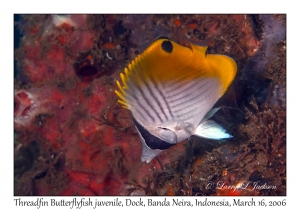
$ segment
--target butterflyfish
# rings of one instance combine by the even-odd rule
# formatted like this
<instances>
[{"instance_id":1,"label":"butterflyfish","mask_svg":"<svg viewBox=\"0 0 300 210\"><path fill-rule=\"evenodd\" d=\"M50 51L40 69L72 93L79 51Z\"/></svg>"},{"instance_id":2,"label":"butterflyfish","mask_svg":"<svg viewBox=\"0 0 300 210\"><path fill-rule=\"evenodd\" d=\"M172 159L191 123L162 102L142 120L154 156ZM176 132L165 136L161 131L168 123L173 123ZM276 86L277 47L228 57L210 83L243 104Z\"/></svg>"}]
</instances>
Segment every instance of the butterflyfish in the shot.
<instances>
[{"instance_id":1,"label":"butterflyfish","mask_svg":"<svg viewBox=\"0 0 300 210\"><path fill-rule=\"evenodd\" d=\"M208 120L218 111L218 108L212 108L217 101L226 91L236 75L237 69L235 61L228 56L216 54L207 54L207 46L198 46L190 43L190 47L183 46L165 37L162 37L157 39L141 54L136 57L120 75L120 81L116 81L118 88L115 92L119 98L118 102L125 108L127 108L131 113L142 144L142 152L141 161L149 163L155 157L163 151L188 138L192 135L215 140L220 140L233 137L225 131L226 130L212 120Z\"/></svg>"}]
</instances>

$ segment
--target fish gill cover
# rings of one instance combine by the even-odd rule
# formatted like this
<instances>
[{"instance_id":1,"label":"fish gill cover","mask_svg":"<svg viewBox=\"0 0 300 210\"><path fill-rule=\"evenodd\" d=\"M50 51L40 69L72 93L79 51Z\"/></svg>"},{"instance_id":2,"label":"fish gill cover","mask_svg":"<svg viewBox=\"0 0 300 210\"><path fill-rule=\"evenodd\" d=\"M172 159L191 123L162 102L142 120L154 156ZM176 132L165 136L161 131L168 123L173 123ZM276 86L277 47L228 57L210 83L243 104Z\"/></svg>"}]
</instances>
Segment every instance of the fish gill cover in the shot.
<instances>
[{"instance_id":1,"label":"fish gill cover","mask_svg":"<svg viewBox=\"0 0 300 210\"><path fill-rule=\"evenodd\" d=\"M286 15L239 15L27 15L15 16L15 41L14 126L14 195L286 195ZM218 142L194 137L175 145L155 158L148 164L140 162L142 147L130 112L119 105L114 92L117 88L116 82L120 73L135 57L143 52L161 34L182 45L187 46L191 43L208 46L207 53L228 55L236 61L238 71L235 79L227 91L215 106L221 108L212 118L234 137L229 140ZM237 186L235 191L220 187L208 187L207 183L218 183L224 186ZM245 189L244 183L250 183Z\"/></svg>"}]
</instances>

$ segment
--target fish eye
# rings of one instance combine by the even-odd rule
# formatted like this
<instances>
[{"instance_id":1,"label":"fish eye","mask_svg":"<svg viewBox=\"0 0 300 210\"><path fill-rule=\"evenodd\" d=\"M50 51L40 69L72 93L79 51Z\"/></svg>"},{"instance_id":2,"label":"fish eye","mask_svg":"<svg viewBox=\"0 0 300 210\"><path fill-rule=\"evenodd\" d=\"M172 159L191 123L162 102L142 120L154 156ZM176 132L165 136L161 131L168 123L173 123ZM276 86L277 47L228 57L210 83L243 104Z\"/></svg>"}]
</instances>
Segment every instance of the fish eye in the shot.
<instances>
[{"instance_id":1,"label":"fish eye","mask_svg":"<svg viewBox=\"0 0 300 210\"><path fill-rule=\"evenodd\" d=\"M171 53L173 49L173 46L171 41L167 40L166 40L162 42L161 46L164 51L168 53Z\"/></svg>"}]
</instances>

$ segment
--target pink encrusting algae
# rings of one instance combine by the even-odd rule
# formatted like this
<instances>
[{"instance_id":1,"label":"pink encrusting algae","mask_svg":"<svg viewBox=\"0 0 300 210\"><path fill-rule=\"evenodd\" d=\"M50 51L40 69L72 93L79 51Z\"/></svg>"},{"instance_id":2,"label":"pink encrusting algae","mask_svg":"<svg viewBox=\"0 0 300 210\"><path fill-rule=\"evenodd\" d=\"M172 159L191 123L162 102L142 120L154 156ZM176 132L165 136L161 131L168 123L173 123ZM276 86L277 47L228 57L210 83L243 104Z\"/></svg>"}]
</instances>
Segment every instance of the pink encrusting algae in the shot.
<instances>
[{"instance_id":1,"label":"pink encrusting algae","mask_svg":"<svg viewBox=\"0 0 300 210\"><path fill-rule=\"evenodd\" d=\"M285 111L276 97L285 97L283 80L280 75L274 89L268 89L272 94L264 99L260 105L269 103L279 110L265 119L263 114L267 108L249 109L243 103L254 105L250 99L237 90L256 92L247 86L249 81L245 82L245 75L252 74L249 68L244 69L245 64L256 56L264 42L258 34L256 28L264 28L252 20L258 20L249 15L79 15L23 15L21 20L17 24L24 35L21 39L20 48L16 49L15 55L19 72L15 81L14 110L15 140L15 195L256 195L265 194L258 191L245 191L238 189L234 193L227 190L205 189L203 181L222 179L227 185L239 186L241 179L250 180L257 177L261 180L271 180L262 167L255 164L263 159L265 164L278 165L278 161L285 162L285 137L283 133L282 121L273 119L285 115ZM183 45L188 45L189 41L209 44L209 53L220 53L232 56L237 61L238 69L243 69L234 83L222 100L224 104L232 109L223 108L223 114L216 115L235 137L231 142L221 144L200 139L192 139L176 145L164 152L147 164L140 161L142 147L130 113L119 105L114 91L117 87L115 82L126 65L139 54L159 35L166 35ZM257 125L255 120L245 123L248 116L252 119L258 115L267 126L272 118L279 130L274 133L280 135L280 140L276 141L276 154L259 159L262 150L269 152L269 148L258 148L255 140L248 138L249 133ZM242 170L238 163L242 163L247 170L238 175L236 171ZM279 168L281 177L285 177L285 169ZM281 187L277 194L285 194L285 187ZM255 148L255 155L251 155L250 148ZM247 148L240 146L241 141ZM252 136L259 136L258 132ZM268 191L272 195L276 193Z\"/></svg>"}]
</instances>

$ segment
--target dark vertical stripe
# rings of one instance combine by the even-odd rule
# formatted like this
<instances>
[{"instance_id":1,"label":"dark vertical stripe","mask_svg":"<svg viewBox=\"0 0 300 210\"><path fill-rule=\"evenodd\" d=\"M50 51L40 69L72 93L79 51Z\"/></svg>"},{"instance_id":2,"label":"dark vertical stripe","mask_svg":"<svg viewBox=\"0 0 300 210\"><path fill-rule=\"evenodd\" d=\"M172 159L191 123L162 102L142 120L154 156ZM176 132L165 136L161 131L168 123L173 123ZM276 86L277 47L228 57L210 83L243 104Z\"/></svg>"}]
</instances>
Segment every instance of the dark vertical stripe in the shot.
<instances>
[{"instance_id":1,"label":"dark vertical stripe","mask_svg":"<svg viewBox=\"0 0 300 210\"><path fill-rule=\"evenodd\" d=\"M151 77L150 78L150 79L153 85L154 85L155 91L156 89L163 100L169 112L169 113L173 119L173 115L170 108L168 103L165 97L158 86L154 79ZM170 120L165 113L166 112L163 112L167 120ZM163 111L163 110L161 107L162 111Z\"/></svg>"},{"instance_id":2,"label":"dark vertical stripe","mask_svg":"<svg viewBox=\"0 0 300 210\"><path fill-rule=\"evenodd\" d=\"M141 116L144 121L149 122L149 118L147 120L147 117L145 117L144 113L149 113L145 111L145 108L140 105L137 105L143 108L141 109L143 110L142 112L139 108L135 108L135 109L140 116ZM152 116L148 115L146 115L151 118L154 123L155 120Z\"/></svg>"},{"instance_id":3,"label":"dark vertical stripe","mask_svg":"<svg viewBox=\"0 0 300 210\"><path fill-rule=\"evenodd\" d=\"M180 109L174 111L174 113L177 113L183 110L183 109L187 109L187 108L195 105L200 99L197 101L193 100L194 102L195 103L190 103L190 104ZM195 98L197 98L201 95L206 92L211 93L207 91L212 85L212 83L209 83L211 84L207 87L194 97ZM176 105L177 106L178 106L184 103L188 103L186 102L182 102ZM180 114L179 116L181 116Z\"/></svg>"},{"instance_id":4,"label":"dark vertical stripe","mask_svg":"<svg viewBox=\"0 0 300 210\"><path fill-rule=\"evenodd\" d=\"M162 106L158 98L157 98L147 82L148 81L143 78L149 78L151 82L152 81L151 74L146 75L144 74L151 69L141 69L141 76L139 78L146 87L151 96L152 99L156 101L156 103L159 107L161 111L165 117L167 120L168 118L162 107ZM150 102L147 98L143 89L142 87L140 90L142 93L145 99L148 104L152 104L153 106L153 103L150 103ZM162 123L163 121L163 119L162 118L157 111L157 110L152 107L151 107L152 109L156 114L160 120ZM145 66L149 66L145 60L146 64Z\"/></svg>"},{"instance_id":5,"label":"dark vertical stripe","mask_svg":"<svg viewBox=\"0 0 300 210\"><path fill-rule=\"evenodd\" d=\"M150 108L153 112L155 112L152 114L156 114L161 121L161 118L153 107L152 107L150 102L146 96L142 88L141 88L133 81L132 81L127 84L128 88L128 92L132 93L131 96L136 100L138 104L149 116L153 121L154 122L156 122L156 120L155 116L151 115L149 111ZM141 104L141 98L137 98L137 97L135 94L137 90L141 95L148 106L146 107L149 107L149 109L147 109L147 108ZM133 76L137 79L140 79L144 84L144 82L141 78L141 76L135 75L131 75ZM137 65L136 68L139 68L138 64L135 65ZM142 73L142 71L140 68L140 73Z\"/></svg>"},{"instance_id":6,"label":"dark vertical stripe","mask_svg":"<svg viewBox=\"0 0 300 210\"><path fill-rule=\"evenodd\" d=\"M162 123L162 119L161 117L158 113L153 107L154 106L150 106L151 103L146 96L144 90L143 92L143 88L135 87L141 94L146 102L148 105L149 103L149 106L154 112L160 120ZM146 85L148 90L149 90L148 86ZM146 83L142 80L145 85ZM152 96L151 92L150 90L150 93ZM146 109L145 111L147 111Z\"/></svg>"},{"instance_id":7,"label":"dark vertical stripe","mask_svg":"<svg viewBox=\"0 0 300 210\"><path fill-rule=\"evenodd\" d=\"M161 111L167 120L167 116L163 109L161 104L160 103L158 99L153 92L149 85L145 80L144 83L149 91L149 92L151 96L155 101L158 105ZM157 111L155 109L156 114L157 114L161 121L162 123L163 121L161 117Z\"/></svg>"},{"instance_id":8,"label":"dark vertical stripe","mask_svg":"<svg viewBox=\"0 0 300 210\"><path fill-rule=\"evenodd\" d=\"M134 85L133 88L138 90L141 94L145 101L149 106L149 107L157 116L162 123L162 119L161 117L155 109L150 105L152 104L147 97L143 89L143 85L141 88L139 85ZM150 69L145 68L141 68L139 64L137 63L136 67L139 71L140 74L134 75L131 76L135 76L137 80L139 80L146 85L151 95L152 95L147 84L143 79L144 76L145 78L144 72L146 72ZM145 109L145 112L149 112L149 111ZM147 64L146 67L148 66ZM146 63L146 60L145 61Z\"/></svg>"},{"instance_id":9,"label":"dark vertical stripe","mask_svg":"<svg viewBox=\"0 0 300 210\"><path fill-rule=\"evenodd\" d=\"M183 121L189 119L194 116L193 112L194 112L199 108L197 107L183 114L179 115L178 114L178 118L179 118L184 115L185 117L186 118L182 119ZM191 115L188 114L191 113Z\"/></svg>"},{"instance_id":10,"label":"dark vertical stripe","mask_svg":"<svg viewBox=\"0 0 300 210\"><path fill-rule=\"evenodd\" d=\"M205 80L198 88L199 82L191 82L191 85L189 85L181 90L179 91L181 92L177 92L172 95L168 96L169 97L171 98L177 95L181 95L184 91L185 92L187 93L185 94L181 97L171 100L170 103L173 103L175 101L181 100L181 99L186 97L190 95L191 93L195 92L192 88L198 87L196 88L200 90L203 86L207 85L208 81L209 80Z\"/></svg>"},{"instance_id":11,"label":"dark vertical stripe","mask_svg":"<svg viewBox=\"0 0 300 210\"><path fill-rule=\"evenodd\" d=\"M151 118L154 123L155 121L155 119L147 110L140 102L138 98L137 98L135 94L129 94L130 96L134 98L138 105L139 106L144 110L147 115ZM144 117L142 118L146 119L145 116L140 113L142 112L137 111ZM133 88L138 89L138 88L133 87ZM128 92L130 92L129 90ZM128 94L127 92L126 94ZM138 110L137 108L136 110ZM146 121L148 121L147 119Z\"/></svg>"}]
</instances>

